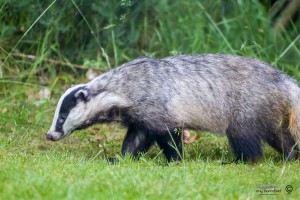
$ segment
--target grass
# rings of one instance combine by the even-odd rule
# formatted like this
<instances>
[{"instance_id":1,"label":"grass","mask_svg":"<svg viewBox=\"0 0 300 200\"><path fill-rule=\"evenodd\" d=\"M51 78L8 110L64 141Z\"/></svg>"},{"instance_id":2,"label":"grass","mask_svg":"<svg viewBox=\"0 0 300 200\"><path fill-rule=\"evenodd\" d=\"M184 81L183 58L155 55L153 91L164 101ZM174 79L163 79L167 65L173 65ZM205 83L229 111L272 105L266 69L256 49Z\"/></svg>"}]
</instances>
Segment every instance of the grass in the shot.
<instances>
[{"instance_id":1,"label":"grass","mask_svg":"<svg viewBox=\"0 0 300 200\"><path fill-rule=\"evenodd\" d=\"M41 101L36 97L31 97L31 101L24 100L39 91L42 87L29 85L16 85L14 91L8 91L9 86L3 87L10 95L5 98L11 102L1 101L0 112L2 112L0 143L0 199L121 199L243 199L270 198L265 195L261 196L258 191L260 186L269 185L277 185L281 191L275 197L297 199L300 193L299 172L300 161L285 162L280 155L265 145L265 157L256 164L239 164L219 165L223 161L230 161L234 158L225 137L205 133L200 140L192 144L185 146L185 156L184 161L167 164L159 149L155 146L138 161L127 157L123 159L120 155L121 143L126 130L118 124L98 125L82 131L76 132L67 138L58 142L50 142L45 139L45 134L50 125L56 102L56 98L49 100ZM121 160L114 164L107 162L106 157L116 157ZM285 190L286 185L292 185L294 189L290 195Z\"/></svg>"},{"instance_id":2,"label":"grass","mask_svg":"<svg viewBox=\"0 0 300 200\"><path fill-rule=\"evenodd\" d=\"M126 160L115 165L111 165L102 160L98 160L90 162L84 156L80 157L74 153L57 151L36 152L35 154L21 153L17 158L9 156L1 160L5 162L5 166L1 166L3 173L1 175L2 186L0 190L2 199L117 199L205 199L209 198L218 199L241 199L270 198L267 196L260 196L260 192L257 191L261 185L278 185L281 191L276 197L281 198L297 199L299 194L298 171L299 163L292 163L282 166L278 166L271 162L266 162L254 165L234 165L221 166L217 163L209 161L194 160L184 164L171 164L169 167L147 159L137 162ZM284 188L288 184L293 186L294 189L291 194L287 194Z\"/></svg>"},{"instance_id":3,"label":"grass","mask_svg":"<svg viewBox=\"0 0 300 200\"><path fill-rule=\"evenodd\" d=\"M88 81L83 77L86 71L77 66L91 67L95 70L102 71L144 54L156 57L162 57L182 53L232 53L261 59L272 64L300 81L299 60L300 56L299 21L280 33L275 33L271 28L264 9L257 1L239 1L233 2L217 0L212 3L188 1L149 0L142 4L126 1L113 0L105 2L97 1L90 3L75 0L62 2L53 0L43 1L27 1L7 0L0 4L0 63L1 69L0 88L0 199L256 199L261 198L296 199L300 196L299 169L300 165L299 160L287 162L270 147L264 145L265 155L259 162L254 164L239 164L219 165L223 161L228 162L234 158L226 138L212 134L206 133L195 143L185 146L184 161L167 164L160 150L155 146L139 160L120 157L122 140L126 130L118 124L99 125L75 133L59 142L50 142L45 139L46 132L50 126L56 103L63 90L70 85ZM259 189L270 185L282 190L275 196L261 195ZM51 90L51 98L41 98L39 92L45 89ZM117 157L120 161L114 164L106 162L107 157ZM289 195L285 190L286 185L293 185L293 190Z\"/></svg>"}]
</instances>

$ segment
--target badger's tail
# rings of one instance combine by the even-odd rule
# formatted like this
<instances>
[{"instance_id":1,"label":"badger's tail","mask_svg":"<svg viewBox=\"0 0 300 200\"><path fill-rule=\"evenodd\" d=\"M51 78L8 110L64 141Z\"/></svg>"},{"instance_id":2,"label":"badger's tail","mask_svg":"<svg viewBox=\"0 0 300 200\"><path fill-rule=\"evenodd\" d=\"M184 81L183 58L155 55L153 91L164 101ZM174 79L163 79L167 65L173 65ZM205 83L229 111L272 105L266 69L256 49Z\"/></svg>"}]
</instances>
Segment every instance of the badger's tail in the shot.
<instances>
[{"instance_id":1,"label":"badger's tail","mask_svg":"<svg viewBox=\"0 0 300 200\"><path fill-rule=\"evenodd\" d=\"M289 127L288 127L294 140L295 140L298 145L299 148L300 146L300 88L296 87L298 88L294 88L289 92L292 92L290 105L289 112Z\"/></svg>"},{"instance_id":2,"label":"badger's tail","mask_svg":"<svg viewBox=\"0 0 300 200\"><path fill-rule=\"evenodd\" d=\"M289 129L292 135L292 136L297 143L300 144L300 111L296 110L293 109L295 108L291 108L291 110L289 112Z\"/></svg>"}]
</instances>

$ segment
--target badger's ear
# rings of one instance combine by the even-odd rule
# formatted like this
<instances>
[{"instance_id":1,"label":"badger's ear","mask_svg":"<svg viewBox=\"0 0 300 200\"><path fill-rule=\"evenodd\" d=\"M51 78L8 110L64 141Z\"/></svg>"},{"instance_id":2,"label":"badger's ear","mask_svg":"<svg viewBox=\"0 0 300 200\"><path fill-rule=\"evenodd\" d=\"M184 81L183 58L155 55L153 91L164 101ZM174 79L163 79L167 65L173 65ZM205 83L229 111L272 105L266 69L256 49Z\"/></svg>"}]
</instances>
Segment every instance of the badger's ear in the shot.
<instances>
[{"instance_id":1,"label":"badger's ear","mask_svg":"<svg viewBox=\"0 0 300 200\"><path fill-rule=\"evenodd\" d=\"M89 91L86 89L80 89L79 91L74 94L76 95L74 95L76 99L81 100L85 102L89 99Z\"/></svg>"}]
</instances>

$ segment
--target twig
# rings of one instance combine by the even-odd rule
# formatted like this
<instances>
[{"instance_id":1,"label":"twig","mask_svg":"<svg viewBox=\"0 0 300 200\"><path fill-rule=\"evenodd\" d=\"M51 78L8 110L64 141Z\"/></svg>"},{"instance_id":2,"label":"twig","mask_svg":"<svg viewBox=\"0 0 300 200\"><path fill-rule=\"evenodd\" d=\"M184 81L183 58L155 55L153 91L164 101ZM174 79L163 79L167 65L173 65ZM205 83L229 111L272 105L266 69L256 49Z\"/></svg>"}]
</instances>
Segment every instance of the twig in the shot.
<instances>
[{"instance_id":1,"label":"twig","mask_svg":"<svg viewBox=\"0 0 300 200\"><path fill-rule=\"evenodd\" d=\"M49 58L45 58L47 59L42 59L47 62L55 65L59 65L68 66L80 69L84 69L84 70L88 69L92 69L102 72L104 72L104 70L100 70L99 68L94 67L90 67L82 65L70 63ZM29 55L21 53L15 53L17 52L13 53L10 55L17 57L25 58L31 60L36 60L38 59L37 56L33 55Z\"/></svg>"}]
</instances>

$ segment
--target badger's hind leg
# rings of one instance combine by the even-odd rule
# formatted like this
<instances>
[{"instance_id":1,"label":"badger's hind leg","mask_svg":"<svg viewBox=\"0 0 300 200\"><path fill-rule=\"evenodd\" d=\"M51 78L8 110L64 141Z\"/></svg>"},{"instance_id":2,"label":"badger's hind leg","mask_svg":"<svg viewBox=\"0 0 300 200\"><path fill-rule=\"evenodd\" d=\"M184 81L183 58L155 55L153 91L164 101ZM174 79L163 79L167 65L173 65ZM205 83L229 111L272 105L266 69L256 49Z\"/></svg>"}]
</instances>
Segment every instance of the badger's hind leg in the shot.
<instances>
[{"instance_id":1,"label":"badger's hind leg","mask_svg":"<svg viewBox=\"0 0 300 200\"><path fill-rule=\"evenodd\" d=\"M282 130L277 130L277 131L272 133L272 134L267 135L263 138L269 145L282 154L286 160L291 160L297 158L297 157L299 153L299 149L288 128L282 128Z\"/></svg>"},{"instance_id":2,"label":"badger's hind leg","mask_svg":"<svg viewBox=\"0 0 300 200\"><path fill-rule=\"evenodd\" d=\"M163 151L164 155L165 155L168 162L172 161L172 160L176 161L177 160L181 160L182 156L182 132L168 131L164 133L158 133L155 135L156 139L156 141L159 146Z\"/></svg>"},{"instance_id":3,"label":"badger's hind leg","mask_svg":"<svg viewBox=\"0 0 300 200\"><path fill-rule=\"evenodd\" d=\"M253 129L249 126L247 124L243 125L241 125L237 123L233 124L232 124L227 128L226 133L230 144L237 159L238 160L245 162L243 161L248 161L255 162L262 157L262 153L261 142L260 138L255 129Z\"/></svg>"},{"instance_id":4,"label":"badger's hind leg","mask_svg":"<svg viewBox=\"0 0 300 200\"><path fill-rule=\"evenodd\" d=\"M155 140L154 136L152 134L145 130L132 124L132 125L129 126L125 137L122 146L122 155L130 154L131 155L135 158L137 158L141 153L145 153L154 142Z\"/></svg>"}]
</instances>

